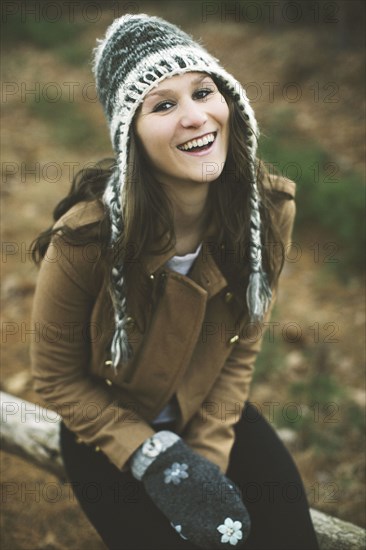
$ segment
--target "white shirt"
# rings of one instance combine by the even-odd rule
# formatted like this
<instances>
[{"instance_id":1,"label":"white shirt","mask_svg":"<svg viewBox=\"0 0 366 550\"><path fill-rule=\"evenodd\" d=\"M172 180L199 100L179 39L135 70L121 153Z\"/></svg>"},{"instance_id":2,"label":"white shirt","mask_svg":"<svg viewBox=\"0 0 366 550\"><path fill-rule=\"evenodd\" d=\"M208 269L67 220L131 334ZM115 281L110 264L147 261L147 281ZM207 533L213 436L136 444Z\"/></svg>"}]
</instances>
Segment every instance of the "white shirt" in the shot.
<instances>
[{"instance_id":1,"label":"white shirt","mask_svg":"<svg viewBox=\"0 0 366 550\"><path fill-rule=\"evenodd\" d=\"M201 242L195 252L191 253L181 256L173 256L166 264L169 268L181 274L186 275L189 271L194 261L198 256L202 246Z\"/></svg>"}]
</instances>

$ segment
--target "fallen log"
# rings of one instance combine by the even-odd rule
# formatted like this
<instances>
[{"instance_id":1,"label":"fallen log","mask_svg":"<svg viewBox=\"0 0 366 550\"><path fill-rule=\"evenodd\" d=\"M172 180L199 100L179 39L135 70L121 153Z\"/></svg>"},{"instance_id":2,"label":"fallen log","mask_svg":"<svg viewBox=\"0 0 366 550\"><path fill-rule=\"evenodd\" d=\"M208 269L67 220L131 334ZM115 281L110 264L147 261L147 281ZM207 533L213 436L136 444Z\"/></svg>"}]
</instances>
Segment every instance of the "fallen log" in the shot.
<instances>
[{"instance_id":1,"label":"fallen log","mask_svg":"<svg viewBox=\"0 0 366 550\"><path fill-rule=\"evenodd\" d=\"M4 392L0 392L1 410L1 446L3 450L18 456L53 474L60 479L66 479L63 462L60 451L59 438L59 433L61 417L57 413L25 400Z\"/></svg>"},{"instance_id":2,"label":"fallen log","mask_svg":"<svg viewBox=\"0 0 366 550\"><path fill-rule=\"evenodd\" d=\"M66 480L65 472L59 445L59 430L61 417L54 412L38 405L4 392L0 392L1 408L1 446L4 451L14 454L31 463L51 473L62 480ZM311 508L311 514L321 550L364 550L366 546L366 533L364 529L353 524L328 515Z\"/></svg>"}]
</instances>

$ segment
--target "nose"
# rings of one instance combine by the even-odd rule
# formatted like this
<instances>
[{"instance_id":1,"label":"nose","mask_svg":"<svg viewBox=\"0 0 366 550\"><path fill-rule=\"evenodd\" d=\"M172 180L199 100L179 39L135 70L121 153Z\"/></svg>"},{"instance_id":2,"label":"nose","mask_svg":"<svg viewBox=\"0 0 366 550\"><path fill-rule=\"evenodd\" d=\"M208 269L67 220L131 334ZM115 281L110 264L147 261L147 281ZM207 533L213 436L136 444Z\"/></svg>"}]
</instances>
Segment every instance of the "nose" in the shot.
<instances>
[{"instance_id":1,"label":"nose","mask_svg":"<svg viewBox=\"0 0 366 550\"><path fill-rule=\"evenodd\" d=\"M204 108L204 104L196 102L198 101L188 100L182 107L182 112L180 121L181 125L185 128L193 127L197 128L205 124L208 118Z\"/></svg>"}]
</instances>

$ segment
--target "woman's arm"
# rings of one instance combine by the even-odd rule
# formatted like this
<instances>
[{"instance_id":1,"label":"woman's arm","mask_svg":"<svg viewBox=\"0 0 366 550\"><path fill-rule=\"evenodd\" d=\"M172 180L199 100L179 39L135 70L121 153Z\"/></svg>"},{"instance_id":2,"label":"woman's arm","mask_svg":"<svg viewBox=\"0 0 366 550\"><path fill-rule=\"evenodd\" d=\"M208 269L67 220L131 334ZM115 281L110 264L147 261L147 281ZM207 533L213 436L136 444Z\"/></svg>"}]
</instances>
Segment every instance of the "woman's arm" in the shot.
<instances>
[{"instance_id":1,"label":"woman's arm","mask_svg":"<svg viewBox=\"0 0 366 550\"><path fill-rule=\"evenodd\" d=\"M91 345L89 335L91 315L95 299L96 289L99 285L100 273L93 269L95 263L86 261L85 247L67 245L61 237L55 237L41 265L34 300L32 314L32 325L39 336L31 344L31 362L35 389L42 397L51 409L56 410L62 417L65 424L85 443L99 447L118 468L123 468L129 458L145 439L154 434L154 430L134 412L118 403L114 389L107 385L102 379L92 378L89 371Z\"/></svg>"},{"instance_id":2,"label":"woman's arm","mask_svg":"<svg viewBox=\"0 0 366 550\"><path fill-rule=\"evenodd\" d=\"M236 344L231 354L225 363L216 382L202 404L200 409L191 420L182 436L185 442L194 450L219 466L222 472L225 473L228 465L230 452L234 442L234 424L240 419L246 399L248 399L251 381L253 376L255 360L263 342L263 337L251 341L247 338L241 338ZM271 312L267 312L265 322L269 320Z\"/></svg>"},{"instance_id":3,"label":"woman's arm","mask_svg":"<svg viewBox=\"0 0 366 550\"><path fill-rule=\"evenodd\" d=\"M274 292L270 307L264 318L259 338L251 337L240 338L222 369L218 378L203 402L200 409L189 423L183 435L184 440L191 448L204 456L219 466L224 474L227 469L231 449L234 442L234 425L239 419L249 395L251 381L253 376L255 360L261 348L265 331L265 325L270 319L276 298L276 292ZM296 209L294 200L283 200L278 213L278 222L284 245L290 244ZM286 190L291 189L290 183L294 187L294 183L287 180L283 182L279 181L278 185L287 185ZM246 330L241 332L246 334Z\"/></svg>"}]
</instances>

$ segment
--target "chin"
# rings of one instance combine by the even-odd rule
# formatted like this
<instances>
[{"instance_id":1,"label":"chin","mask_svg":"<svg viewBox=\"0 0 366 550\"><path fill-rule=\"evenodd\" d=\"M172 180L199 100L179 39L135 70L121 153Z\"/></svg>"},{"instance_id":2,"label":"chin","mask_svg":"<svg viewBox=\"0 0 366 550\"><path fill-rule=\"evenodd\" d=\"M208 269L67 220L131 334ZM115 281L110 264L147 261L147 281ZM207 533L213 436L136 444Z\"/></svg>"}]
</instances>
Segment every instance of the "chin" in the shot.
<instances>
[{"instance_id":1,"label":"chin","mask_svg":"<svg viewBox=\"0 0 366 550\"><path fill-rule=\"evenodd\" d=\"M199 179L204 183L206 182L208 183L217 180L222 174L225 161L219 161L221 162L214 161L210 161L212 162L207 162L206 166L202 166L202 172Z\"/></svg>"}]
</instances>

